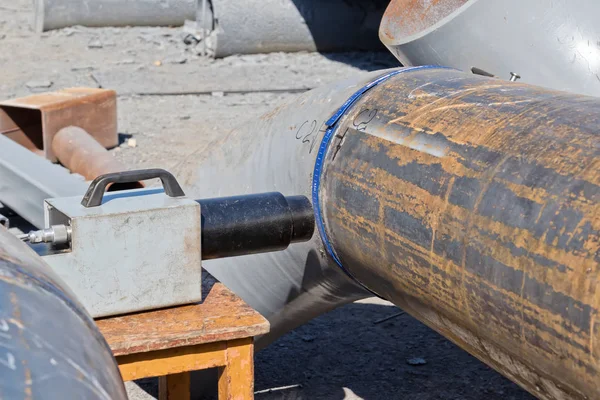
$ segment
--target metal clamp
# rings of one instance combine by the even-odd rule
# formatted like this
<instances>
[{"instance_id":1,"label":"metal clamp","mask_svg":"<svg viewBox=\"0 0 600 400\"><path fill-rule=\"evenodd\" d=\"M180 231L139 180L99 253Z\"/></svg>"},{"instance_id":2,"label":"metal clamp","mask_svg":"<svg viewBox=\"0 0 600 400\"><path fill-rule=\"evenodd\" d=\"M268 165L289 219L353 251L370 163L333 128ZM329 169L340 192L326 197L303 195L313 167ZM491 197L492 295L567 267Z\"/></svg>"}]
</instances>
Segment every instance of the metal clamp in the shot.
<instances>
[{"instance_id":1,"label":"metal clamp","mask_svg":"<svg viewBox=\"0 0 600 400\"><path fill-rule=\"evenodd\" d=\"M125 171L121 172L105 174L98 177L92 181L81 202L82 205L87 208L101 206L104 193L108 185L114 183L129 183L151 179L160 178L166 194L170 197L183 197L185 194L174 176L164 169L146 169L142 170Z\"/></svg>"}]
</instances>

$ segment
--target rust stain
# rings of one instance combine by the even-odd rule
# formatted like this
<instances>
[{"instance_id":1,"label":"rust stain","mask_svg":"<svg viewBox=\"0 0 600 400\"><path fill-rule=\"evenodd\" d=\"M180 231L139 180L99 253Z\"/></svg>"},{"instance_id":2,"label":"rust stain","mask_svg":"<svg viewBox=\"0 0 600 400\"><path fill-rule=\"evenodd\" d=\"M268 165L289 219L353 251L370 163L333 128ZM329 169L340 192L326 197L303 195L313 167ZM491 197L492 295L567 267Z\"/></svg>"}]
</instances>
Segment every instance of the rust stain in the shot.
<instances>
[{"instance_id":1,"label":"rust stain","mask_svg":"<svg viewBox=\"0 0 600 400\"><path fill-rule=\"evenodd\" d=\"M416 34L432 26L465 4L469 0L434 0L430 1L416 0L392 0L384 14L380 31L388 38L397 41L401 41L406 37Z\"/></svg>"},{"instance_id":2,"label":"rust stain","mask_svg":"<svg viewBox=\"0 0 600 400\"><path fill-rule=\"evenodd\" d=\"M83 129L75 126L68 126L60 130L54 135L51 143L51 147L54 154L61 163L72 172L77 173L81 175L88 180L92 180L102 175L109 173L113 173L125 171L129 169L124 164L117 160L91 135ZM144 187L143 183L139 182L131 183L113 183L108 186L110 191L140 188Z\"/></svg>"},{"instance_id":3,"label":"rust stain","mask_svg":"<svg viewBox=\"0 0 600 400\"><path fill-rule=\"evenodd\" d=\"M519 256L513 256L509 248L497 246L498 241L514 243L518 247L522 247L525 254L546 254L548 258L558 264L571 265L579 265L583 268L592 268L594 264L592 260L577 256L551 246L524 229L508 227L487 217L471 213L459 206L451 204L439 197L433 196L428 192L409 182L400 180L382 170L375 170L371 179L378 184L375 193L377 198L385 201L391 206L398 207L416 218L421 219L432 227L439 218L445 218L444 223L438 224L437 233L453 237L458 232L464 232L463 221L472 220L472 226L478 228L467 237L476 238L485 246L493 246L495 250L495 257L511 266L519 269L524 261L528 259L525 255ZM580 269L574 270L568 270L563 273L556 271L549 272L547 267L535 264L531 272L538 278L545 279L544 274L551 273L550 277L555 277L559 288L566 290L571 289L572 282L579 274ZM362 181L360 174L352 173L333 174L337 179L349 181L364 191L375 189ZM376 225L353 213L351 217L369 232L379 229ZM394 190L399 187L404 188L405 193L398 195ZM487 232L487 236L478 233ZM436 210L446 210L443 213Z\"/></svg>"},{"instance_id":4,"label":"rust stain","mask_svg":"<svg viewBox=\"0 0 600 400\"><path fill-rule=\"evenodd\" d=\"M58 161L52 149L52 142L55 134L61 129L68 126L77 126L88 131L104 148L115 147L118 143L116 101L116 92L112 90L89 88L71 88L53 92L49 92L0 102L0 126L16 127L20 130L10 135L12 139L33 151L41 151L45 157L54 162Z\"/></svg>"},{"instance_id":5,"label":"rust stain","mask_svg":"<svg viewBox=\"0 0 600 400\"><path fill-rule=\"evenodd\" d=\"M33 398L32 395L32 389L31 387L32 383L32 379L31 370L28 368L26 360L22 360L22 364L24 369L25 374L25 378L24 382L25 386L24 390L25 400L29 400Z\"/></svg>"},{"instance_id":6,"label":"rust stain","mask_svg":"<svg viewBox=\"0 0 600 400\"><path fill-rule=\"evenodd\" d=\"M11 291L9 295L9 298L13 308L12 316L16 322L21 323L21 314L20 307L18 302L18 298L15 293Z\"/></svg>"}]
</instances>

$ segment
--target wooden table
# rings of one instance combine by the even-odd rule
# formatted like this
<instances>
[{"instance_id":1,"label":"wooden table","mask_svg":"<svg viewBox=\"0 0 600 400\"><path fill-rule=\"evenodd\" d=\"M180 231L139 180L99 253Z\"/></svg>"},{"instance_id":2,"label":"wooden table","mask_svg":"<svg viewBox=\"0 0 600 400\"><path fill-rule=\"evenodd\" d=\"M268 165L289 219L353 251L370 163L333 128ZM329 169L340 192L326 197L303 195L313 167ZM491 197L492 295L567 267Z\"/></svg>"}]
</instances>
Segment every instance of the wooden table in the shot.
<instances>
[{"instance_id":1,"label":"wooden table","mask_svg":"<svg viewBox=\"0 0 600 400\"><path fill-rule=\"evenodd\" d=\"M159 399L189 399L190 371L219 367L219 400L253 399L254 385L253 338L269 331L269 322L245 303L222 284L216 282L202 303L97 320L97 324L110 346L117 360L124 381L159 376Z\"/></svg>"}]
</instances>

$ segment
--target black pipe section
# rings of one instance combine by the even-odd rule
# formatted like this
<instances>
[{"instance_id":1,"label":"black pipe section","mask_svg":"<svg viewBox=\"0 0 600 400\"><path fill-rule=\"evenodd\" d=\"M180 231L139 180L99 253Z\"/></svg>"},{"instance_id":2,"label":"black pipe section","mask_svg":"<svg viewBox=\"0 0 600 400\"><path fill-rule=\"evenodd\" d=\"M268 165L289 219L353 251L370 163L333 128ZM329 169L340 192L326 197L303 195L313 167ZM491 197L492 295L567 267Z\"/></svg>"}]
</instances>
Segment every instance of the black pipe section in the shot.
<instances>
[{"instance_id":1,"label":"black pipe section","mask_svg":"<svg viewBox=\"0 0 600 400\"><path fill-rule=\"evenodd\" d=\"M65 286L37 254L5 229L0 227L0 399L44 399L48 400L77 399L104 400L108 399L126 400L127 396L116 362L109 347L92 319Z\"/></svg>"},{"instance_id":2,"label":"black pipe section","mask_svg":"<svg viewBox=\"0 0 600 400\"><path fill-rule=\"evenodd\" d=\"M295 196L285 197L280 192L265 193L230 197L196 200L201 205L202 253L202 259L206 260L282 250L286 249L290 243L309 241L313 234L315 225L312 206L309 200L303 196Z\"/></svg>"}]
</instances>

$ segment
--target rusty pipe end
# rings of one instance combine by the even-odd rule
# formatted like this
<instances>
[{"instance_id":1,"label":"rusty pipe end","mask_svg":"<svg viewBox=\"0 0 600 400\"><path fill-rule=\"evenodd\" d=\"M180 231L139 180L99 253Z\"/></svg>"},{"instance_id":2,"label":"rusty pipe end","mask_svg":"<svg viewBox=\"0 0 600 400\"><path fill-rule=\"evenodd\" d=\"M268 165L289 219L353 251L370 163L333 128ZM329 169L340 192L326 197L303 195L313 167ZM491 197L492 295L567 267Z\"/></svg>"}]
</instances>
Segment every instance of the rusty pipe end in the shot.
<instances>
[{"instance_id":1,"label":"rusty pipe end","mask_svg":"<svg viewBox=\"0 0 600 400\"><path fill-rule=\"evenodd\" d=\"M58 131L54 137L51 145L53 151L60 163L74 173L80 174L87 180L92 180L101 175L109 173L124 171L128 169L124 164L114 158L107 150L82 128L74 126L69 126ZM141 182L134 182L132 183L112 184L108 187L108 191L115 191L141 188L145 185Z\"/></svg>"}]
</instances>

